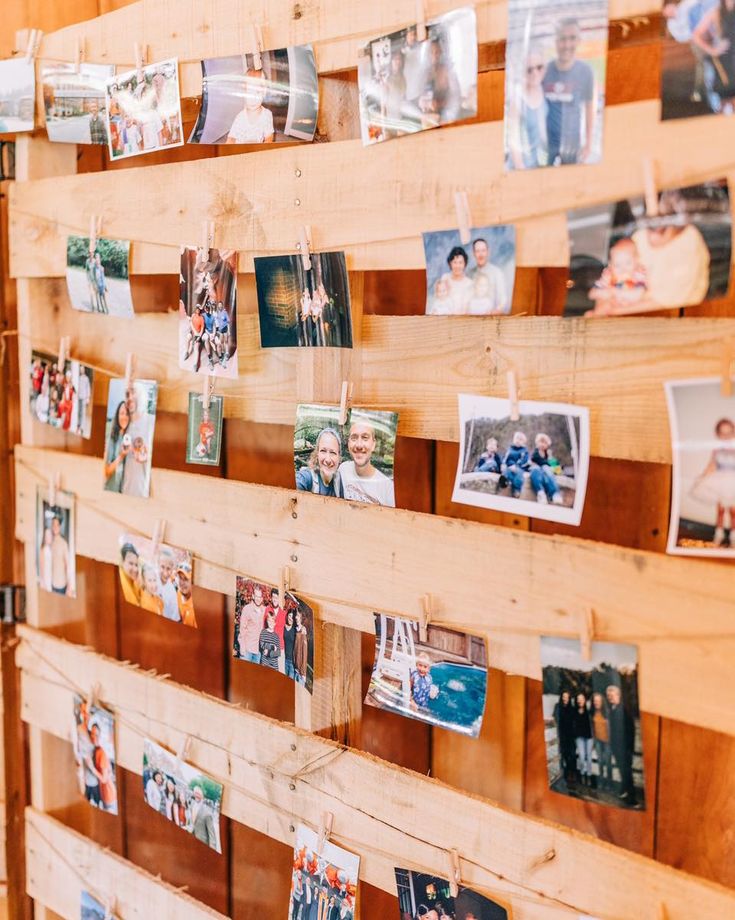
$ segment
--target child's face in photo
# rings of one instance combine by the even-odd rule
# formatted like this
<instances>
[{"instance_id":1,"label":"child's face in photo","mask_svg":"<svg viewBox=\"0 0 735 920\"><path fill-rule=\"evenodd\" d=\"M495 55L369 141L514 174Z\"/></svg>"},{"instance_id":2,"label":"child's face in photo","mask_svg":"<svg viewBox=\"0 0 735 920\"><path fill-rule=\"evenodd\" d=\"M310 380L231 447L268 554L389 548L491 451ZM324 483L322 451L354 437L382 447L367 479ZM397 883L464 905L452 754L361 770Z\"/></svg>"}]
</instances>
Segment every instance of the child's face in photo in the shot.
<instances>
[{"instance_id":1,"label":"child's face in photo","mask_svg":"<svg viewBox=\"0 0 735 920\"><path fill-rule=\"evenodd\" d=\"M447 297L449 292L448 287L448 283L444 279L440 279L436 282L435 289L435 293L436 297L442 299Z\"/></svg>"},{"instance_id":2,"label":"child's face in photo","mask_svg":"<svg viewBox=\"0 0 735 920\"><path fill-rule=\"evenodd\" d=\"M728 441L735 439L735 423L728 420L720 425L717 433L719 439Z\"/></svg>"},{"instance_id":3,"label":"child's face in photo","mask_svg":"<svg viewBox=\"0 0 735 920\"><path fill-rule=\"evenodd\" d=\"M248 70L244 96L246 109L253 111L261 107L266 92L265 79L263 71Z\"/></svg>"},{"instance_id":4,"label":"child's face in photo","mask_svg":"<svg viewBox=\"0 0 735 920\"><path fill-rule=\"evenodd\" d=\"M420 676L424 677L431 671L431 666L429 662L422 660L418 660L416 666Z\"/></svg>"},{"instance_id":5,"label":"child's face in photo","mask_svg":"<svg viewBox=\"0 0 735 920\"><path fill-rule=\"evenodd\" d=\"M637 259L637 252L634 242L627 240L615 245L611 250L609 262L611 267L616 275L629 275L633 273Z\"/></svg>"},{"instance_id":6,"label":"child's face in photo","mask_svg":"<svg viewBox=\"0 0 735 920\"><path fill-rule=\"evenodd\" d=\"M155 572L152 568L146 566L145 575L145 590L152 594L157 594L157 582Z\"/></svg>"},{"instance_id":7,"label":"child's face in photo","mask_svg":"<svg viewBox=\"0 0 735 920\"><path fill-rule=\"evenodd\" d=\"M526 436L521 432L516 432L513 437L513 446L517 447L521 447L526 446L527 442Z\"/></svg>"},{"instance_id":8,"label":"child's face in photo","mask_svg":"<svg viewBox=\"0 0 735 920\"><path fill-rule=\"evenodd\" d=\"M486 443L486 448L488 452L495 452L498 448L498 444L497 439L493 438L489 438Z\"/></svg>"}]
</instances>

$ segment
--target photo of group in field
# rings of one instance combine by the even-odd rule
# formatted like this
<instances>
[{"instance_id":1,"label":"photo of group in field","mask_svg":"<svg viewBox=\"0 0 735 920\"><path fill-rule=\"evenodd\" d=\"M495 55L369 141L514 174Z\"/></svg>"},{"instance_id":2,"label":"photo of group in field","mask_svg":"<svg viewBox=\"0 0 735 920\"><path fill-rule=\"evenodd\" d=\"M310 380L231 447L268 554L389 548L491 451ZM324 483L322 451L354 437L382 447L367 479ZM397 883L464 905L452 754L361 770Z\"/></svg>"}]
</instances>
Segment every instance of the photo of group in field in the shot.
<instances>
[{"instance_id":1,"label":"photo of group in field","mask_svg":"<svg viewBox=\"0 0 735 920\"><path fill-rule=\"evenodd\" d=\"M38 485L36 492L36 530L35 534L36 568L39 587L44 591L68 597L76 597L75 497L72 493L56 489L51 496L49 486Z\"/></svg>"},{"instance_id":2,"label":"photo of group in field","mask_svg":"<svg viewBox=\"0 0 735 920\"><path fill-rule=\"evenodd\" d=\"M47 353L33 350L31 357L29 403L31 415L40 422L62 431L88 438L91 434L93 401L92 400L94 375L93 369L75 360L65 360L63 371L56 357Z\"/></svg>"},{"instance_id":3,"label":"photo of group in field","mask_svg":"<svg viewBox=\"0 0 735 920\"><path fill-rule=\"evenodd\" d=\"M48 139L53 142L105 145L108 143L107 128L106 95L105 89L107 81L114 73L114 66L82 62L77 66L70 63L57 62L44 64L41 69L44 107Z\"/></svg>"},{"instance_id":4,"label":"photo of group in field","mask_svg":"<svg viewBox=\"0 0 735 920\"><path fill-rule=\"evenodd\" d=\"M66 278L68 292L72 307L77 310L120 317L133 317L134 311L129 275L130 241L99 238L95 240L94 247L90 247L89 237L69 236L67 242L67 257Z\"/></svg>"},{"instance_id":5,"label":"photo of group in field","mask_svg":"<svg viewBox=\"0 0 735 920\"><path fill-rule=\"evenodd\" d=\"M133 534L124 534L119 538L120 558L118 569L121 588L125 601L171 621L195 628L197 624L193 599L193 576L192 555L188 550L162 543L155 544L153 540Z\"/></svg>"},{"instance_id":6,"label":"photo of group in field","mask_svg":"<svg viewBox=\"0 0 735 920\"><path fill-rule=\"evenodd\" d=\"M450 881L430 874L397 868L395 872L399 907L399 914L396 920L509 920L510 916L509 909L496 902L489 899L468 888L460 887L456 896L452 896Z\"/></svg>"},{"instance_id":7,"label":"photo of group in field","mask_svg":"<svg viewBox=\"0 0 735 920\"><path fill-rule=\"evenodd\" d=\"M296 839L294 847L292 876L287 920L354 920L357 916L357 897L360 857L325 839L320 851L318 834L300 823L296 828Z\"/></svg>"},{"instance_id":8,"label":"photo of group in field","mask_svg":"<svg viewBox=\"0 0 735 920\"><path fill-rule=\"evenodd\" d=\"M74 699L74 719L73 746L77 769L77 777L80 791L92 806L114 815L118 815L118 803L115 742L115 720L112 712L75 694Z\"/></svg>"},{"instance_id":9,"label":"photo of group in field","mask_svg":"<svg viewBox=\"0 0 735 920\"><path fill-rule=\"evenodd\" d=\"M212 248L182 247L180 266L179 327L179 368L197 373L233 378L238 377L237 348L237 292L238 252L234 250L220 250Z\"/></svg>"}]
</instances>

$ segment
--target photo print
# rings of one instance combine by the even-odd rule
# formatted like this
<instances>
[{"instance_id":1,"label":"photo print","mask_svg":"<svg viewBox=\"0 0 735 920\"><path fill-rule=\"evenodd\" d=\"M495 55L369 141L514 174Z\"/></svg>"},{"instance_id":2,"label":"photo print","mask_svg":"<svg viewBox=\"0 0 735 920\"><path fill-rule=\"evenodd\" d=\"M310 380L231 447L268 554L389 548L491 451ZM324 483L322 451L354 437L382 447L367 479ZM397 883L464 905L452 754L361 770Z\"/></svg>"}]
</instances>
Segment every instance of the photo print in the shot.
<instances>
[{"instance_id":1,"label":"photo print","mask_svg":"<svg viewBox=\"0 0 735 920\"><path fill-rule=\"evenodd\" d=\"M39 587L47 592L69 597L76 597L75 501L75 497L72 493L56 489L51 490L45 485L38 485L36 493L36 568Z\"/></svg>"},{"instance_id":2,"label":"photo print","mask_svg":"<svg viewBox=\"0 0 735 920\"><path fill-rule=\"evenodd\" d=\"M608 0L521 0L509 8L506 54L504 137L506 170L517 170L576 164L600 163L602 152L608 31Z\"/></svg>"},{"instance_id":3,"label":"photo print","mask_svg":"<svg viewBox=\"0 0 735 920\"><path fill-rule=\"evenodd\" d=\"M58 359L48 353L32 350L30 377L30 414L38 421L63 431L89 439L91 432L93 403L92 399L94 375L93 369L75 360L65 360L63 373L58 365Z\"/></svg>"},{"instance_id":4,"label":"photo print","mask_svg":"<svg viewBox=\"0 0 735 920\"><path fill-rule=\"evenodd\" d=\"M357 916L356 909L360 857L326 840L320 853L318 835L306 826L297 824L288 920L333 920L352 920Z\"/></svg>"},{"instance_id":5,"label":"photo print","mask_svg":"<svg viewBox=\"0 0 735 920\"><path fill-rule=\"evenodd\" d=\"M110 913L107 906L103 904L88 892L83 889L81 893L80 914L80 920L116 920L115 915Z\"/></svg>"},{"instance_id":6,"label":"photo print","mask_svg":"<svg viewBox=\"0 0 735 920\"><path fill-rule=\"evenodd\" d=\"M459 460L452 498L453 502L572 525L579 525L585 500L590 450L589 413L587 408L569 404L520 401L518 405L520 418L514 421L510 418L511 406L508 399L462 394L459 398L460 432Z\"/></svg>"},{"instance_id":7,"label":"photo print","mask_svg":"<svg viewBox=\"0 0 735 920\"><path fill-rule=\"evenodd\" d=\"M193 597L193 555L187 550L161 543L156 546L153 540L135 534L123 534L119 540L120 551L119 572L120 583L124 599L129 603L142 608L166 619L190 627L197 628Z\"/></svg>"},{"instance_id":8,"label":"photo print","mask_svg":"<svg viewBox=\"0 0 735 920\"><path fill-rule=\"evenodd\" d=\"M395 868L400 920L509 920L510 912L508 908L479 894L468 888L460 887L457 897L452 897L450 881L432 875Z\"/></svg>"},{"instance_id":9,"label":"photo print","mask_svg":"<svg viewBox=\"0 0 735 920\"><path fill-rule=\"evenodd\" d=\"M423 234L423 239L427 270L427 292L426 313L434 315L499 315L511 313L515 272L515 226L494 226L471 229L471 242L467 245L462 244L458 229Z\"/></svg>"},{"instance_id":10,"label":"photo print","mask_svg":"<svg viewBox=\"0 0 735 920\"><path fill-rule=\"evenodd\" d=\"M311 269L304 270L301 254L254 258L260 325L261 347L352 347L352 324L349 282L344 253L340 252L311 253Z\"/></svg>"},{"instance_id":11,"label":"photo print","mask_svg":"<svg viewBox=\"0 0 735 920\"><path fill-rule=\"evenodd\" d=\"M143 739L143 786L145 802L158 813L218 853L222 853L220 824L223 785L195 768L150 739Z\"/></svg>"},{"instance_id":12,"label":"photo print","mask_svg":"<svg viewBox=\"0 0 735 920\"><path fill-rule=\"evenodd\" d=\"M541 659L543 675L543 714L549 789L564 795L620 808L645 809L644 772L639 704L637 648L631 645L603 642L592 642L589 662L581 655L580 640L541 636Z\"/></svg>"},{"instance_id":13,"label":"photo print","mask_svg":"<svg viewBox=\"0 0 735 920\"><path fill-rule=\"evenodd\" d=\"M223 420L223 396L210 394L208 409L204 405L204 396L200 393L189 392L186 458L186 463L214 466L219 466L222 442Z\"/></svg>"},{"instance_id":14,"label":"photo print","mask_svg":"<svg viewBox=\"0 0 735 920\"><path fill-rule=\"evenodd\" d=\"M348 411L345 425L339 425L340 407L335 406L304 404L298 406L294 434L294 464L297 490L373 504L395 507L394 476L394 461L398 414L392 412L354 408Z\"/></svg>"},{"instance_id":15,"label":"photo print","mask_svg":"<svg viewBox=\"0 0 735 920\"><path fill-rule=\"evenodd\" d=\"M721 378L698 378L666 382L666 387L672 442L673 471L671 515L667 551L674 554L735 558L735 397L721 395Z\"/></svg>"},{"instance_id":16,"label":"photo print","mask_svg":"<svg viewBox=\"0 0 735 920\"><path fill-rule=\"evenodd\" d=\"M177 58L172 58L113 76L106 82L106 100L108 127L108 146L111 159L117 160L183 145Z\"/></svg>"},{"instance_id":17,"label":"photo print","mask_svg":"<svg viewBox=\"0 0 735 920\"><path fill-rule=\"evenodd\" d=\"M69 236L67 242L67 257L66 278L68 292L72 307L77 310L126 318L133 317L134 311L129 276L130 241L100 238L95 241L94 251L90 250L89 237Z\"/></svg>"},{"instance_id":18,"label":"photo print","mask_svg":"<svg viewBox=\"0 0 735 920\"><path fill-rule=\"evenodd\" d=\"M48 139L53 142L108 145L105 83L114 75L114 66L81 62L78 67L69 63L56 62L43 64L41 68L43 97Z\"/></svg>"},{"instance_id":19,"label":"photo print","mask_svg":"<svg viewBox=\"0 0 735 920\"><path fill-rule=\"evenodd\" d=\"M255 55L249 54L202 60L202 102L197 122L188 142L198 144L255 144L299 140L312 141L316 130L319 99L317 70L312 47L308 44L260 53L260 66L256 67Z\"/></svg>"},{"instance_id":20,"label":"photo print","mask_svg":"<svg viewBox=\"0 0 735 920\"><path fill-rule=\"evenodd\" d=\"M130 496L145 497L149 496L158 385L155 381L138 379L128 383L124 378L110 379L106 415L104 481L105 490L124 494Z\"/></svg>"},{"instance_id":21,"label":"photo print","mask_svg":"<svg viewBox=\"0 0 735 920\"><path fill-rule=\"evenodd\" d=\"M232 378L238 377L237 348L237 292L238 252L234 250L207 249L195 247L182 247L180 267L179 334L179 368L197 373Z\"/></svg>"},{"instance_id":22,"label":"photo print","mask_svg":"<svg viewBox=\"0 0 735 920\"><path fill-rule=\"evenodd\" d=\"M477 116L477 79L478 65L476 15L472 7L468 6L447 13L426 23L426 39L419 42L415 25L370 41L361 50L358 62L358 79L361 129L363 144L368 145Z\"/></svg>"},{"instance_id":23,"label":"photo print","mask_svg":"<svg viewBox=\"0 0 735 920\"><path fill-rule=\"evenodd\" d=\"M570 275L564 316L615 316L697 305L706 299L724 296L729 289L732 227L729 192L726 179L689 187L660 191L658 199L658 216L647 216L643 197L638 197L569 212Z\"/></svg>"},{"instance_id":24,"label":"photo print","mask_svg":"<svg viewBox=\"0 0 735 920\"><path fill-rule=\"evenodd\" d=\"M302 599L287 591L283 600L278 586L258 582L243 576L237 576L233 652L235 658L264 666L283 674L313 693L313 674L315 627L313 611Z\"/></svg>"},{"instance_id":25,"label":"photo print","mask_svg":"<svg viewBox=\"0 0 735 920\"><path fill-rule=\"evenodd\" d=\"M26 132L32 131L34 127L35 93L35 59L28 60L25 55L0 61L0 134Z\"/></svg>"},{"instance_id":26,"label":"photo print","mask_svg":"<svg viewBox=\"0 0 735 920\"><path fill-rule=\"evenodd\" d=\"M118 799L116 769L115 734L115 718L112 712L98 705L92 705L76 693L74 699L74 719L73 746L77 769L77 775L80 791L92 806L114 815L118 815Z\"/></svg>"},{"instance_id":27,"label":"photo print","mask_svg":"<svg viewBox=\"0 0 735 920\"><path fill-rule=\"evenodd\" d=\"M367 704L473 737L477 737L481 729L486 700L488 659L485 638L456 630L432 625L427 626L426 640L422 641L418 622L375 612L375 657L371 679L365 700Z\"/></svg>"}]
</instances>

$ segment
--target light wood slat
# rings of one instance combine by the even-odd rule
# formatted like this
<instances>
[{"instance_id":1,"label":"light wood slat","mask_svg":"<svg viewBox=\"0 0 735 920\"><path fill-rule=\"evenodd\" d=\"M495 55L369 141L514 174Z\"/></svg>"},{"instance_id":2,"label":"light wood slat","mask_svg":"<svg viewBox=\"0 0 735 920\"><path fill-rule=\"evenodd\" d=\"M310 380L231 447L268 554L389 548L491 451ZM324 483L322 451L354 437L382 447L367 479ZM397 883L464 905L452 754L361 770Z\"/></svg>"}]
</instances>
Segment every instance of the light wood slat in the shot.
<instances>
[{"instance_id":1,"label":"light wood slat","mask_svg":"<svg viewBox=\"0 0 735 920\"><path fill-rule=\"evenodd\" d=\"M166 917L182 920L225 920L224 915L210 908L99 845L44 813L29 807L25 810L26 836L27 893L42 905L67 920L79 920L81 893L84 889L104 902L105 894L113 893L116 901L116 913L125 918Z\"/></svg>"},{"instance_id":2,"label":"light wood slat","mask_svg":"<svg viewBox=\"0 0 735 920\"><path fill-rule=\"evenodd\" d=\"M77 494L77 553L108 563L117 563L121 532L152 534L157 520L166 519L168 541L189 548L196 558L195 584L232 595L235 571L278 584L282 565L290 566L292 588L313 603L324 621L372 633L374 610L418 618L423 594L432 593L438 623L486 634L490 641L490 665L507 672L540 678L539 634L579 635L587 608L594 607L597 638L639 644L642 709L735 735L735 698L723 692L735 662L735 603L731 565L637 551L567 537L547 536L402 510L376 508L279 489L224 480L206 479L206 502L201 501L201 476L153 469L151 499L133 499L103 492L101 460L21 446L16 449L17 537L30 546L34 538L36 485L58 470L63 487Z\"/></svg>"}]
</instances>

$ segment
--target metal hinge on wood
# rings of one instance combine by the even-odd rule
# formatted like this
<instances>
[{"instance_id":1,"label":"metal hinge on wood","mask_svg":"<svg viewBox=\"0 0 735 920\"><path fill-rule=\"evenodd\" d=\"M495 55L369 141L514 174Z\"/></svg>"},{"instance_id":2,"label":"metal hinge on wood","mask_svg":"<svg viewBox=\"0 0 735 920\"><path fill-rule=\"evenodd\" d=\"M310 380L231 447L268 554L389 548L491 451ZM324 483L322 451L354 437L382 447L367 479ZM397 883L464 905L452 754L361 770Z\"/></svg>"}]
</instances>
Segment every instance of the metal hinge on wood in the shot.
<instances>
[{"instance_id":1,"label":"metal hinge on wood","mask_svg":"<svg viewBox=\"0 0 735 920\"><path fill-rule=\"evenodd\" d=\"M0 141L0 181L5 180L11 180L15 179L15 142L9 141Z\"/></svg>"},{"instance_id":2,"label":"metal hinge on wood","mask_svg":"<svg viewBox=\"0 0 735 920\"><path fill-rule=\"evenodd\" d=\"M0 586L0 621L5 624L11 624L25 621L25 586L21 585L4 584Z\"/></svg>"}]
</instances>

